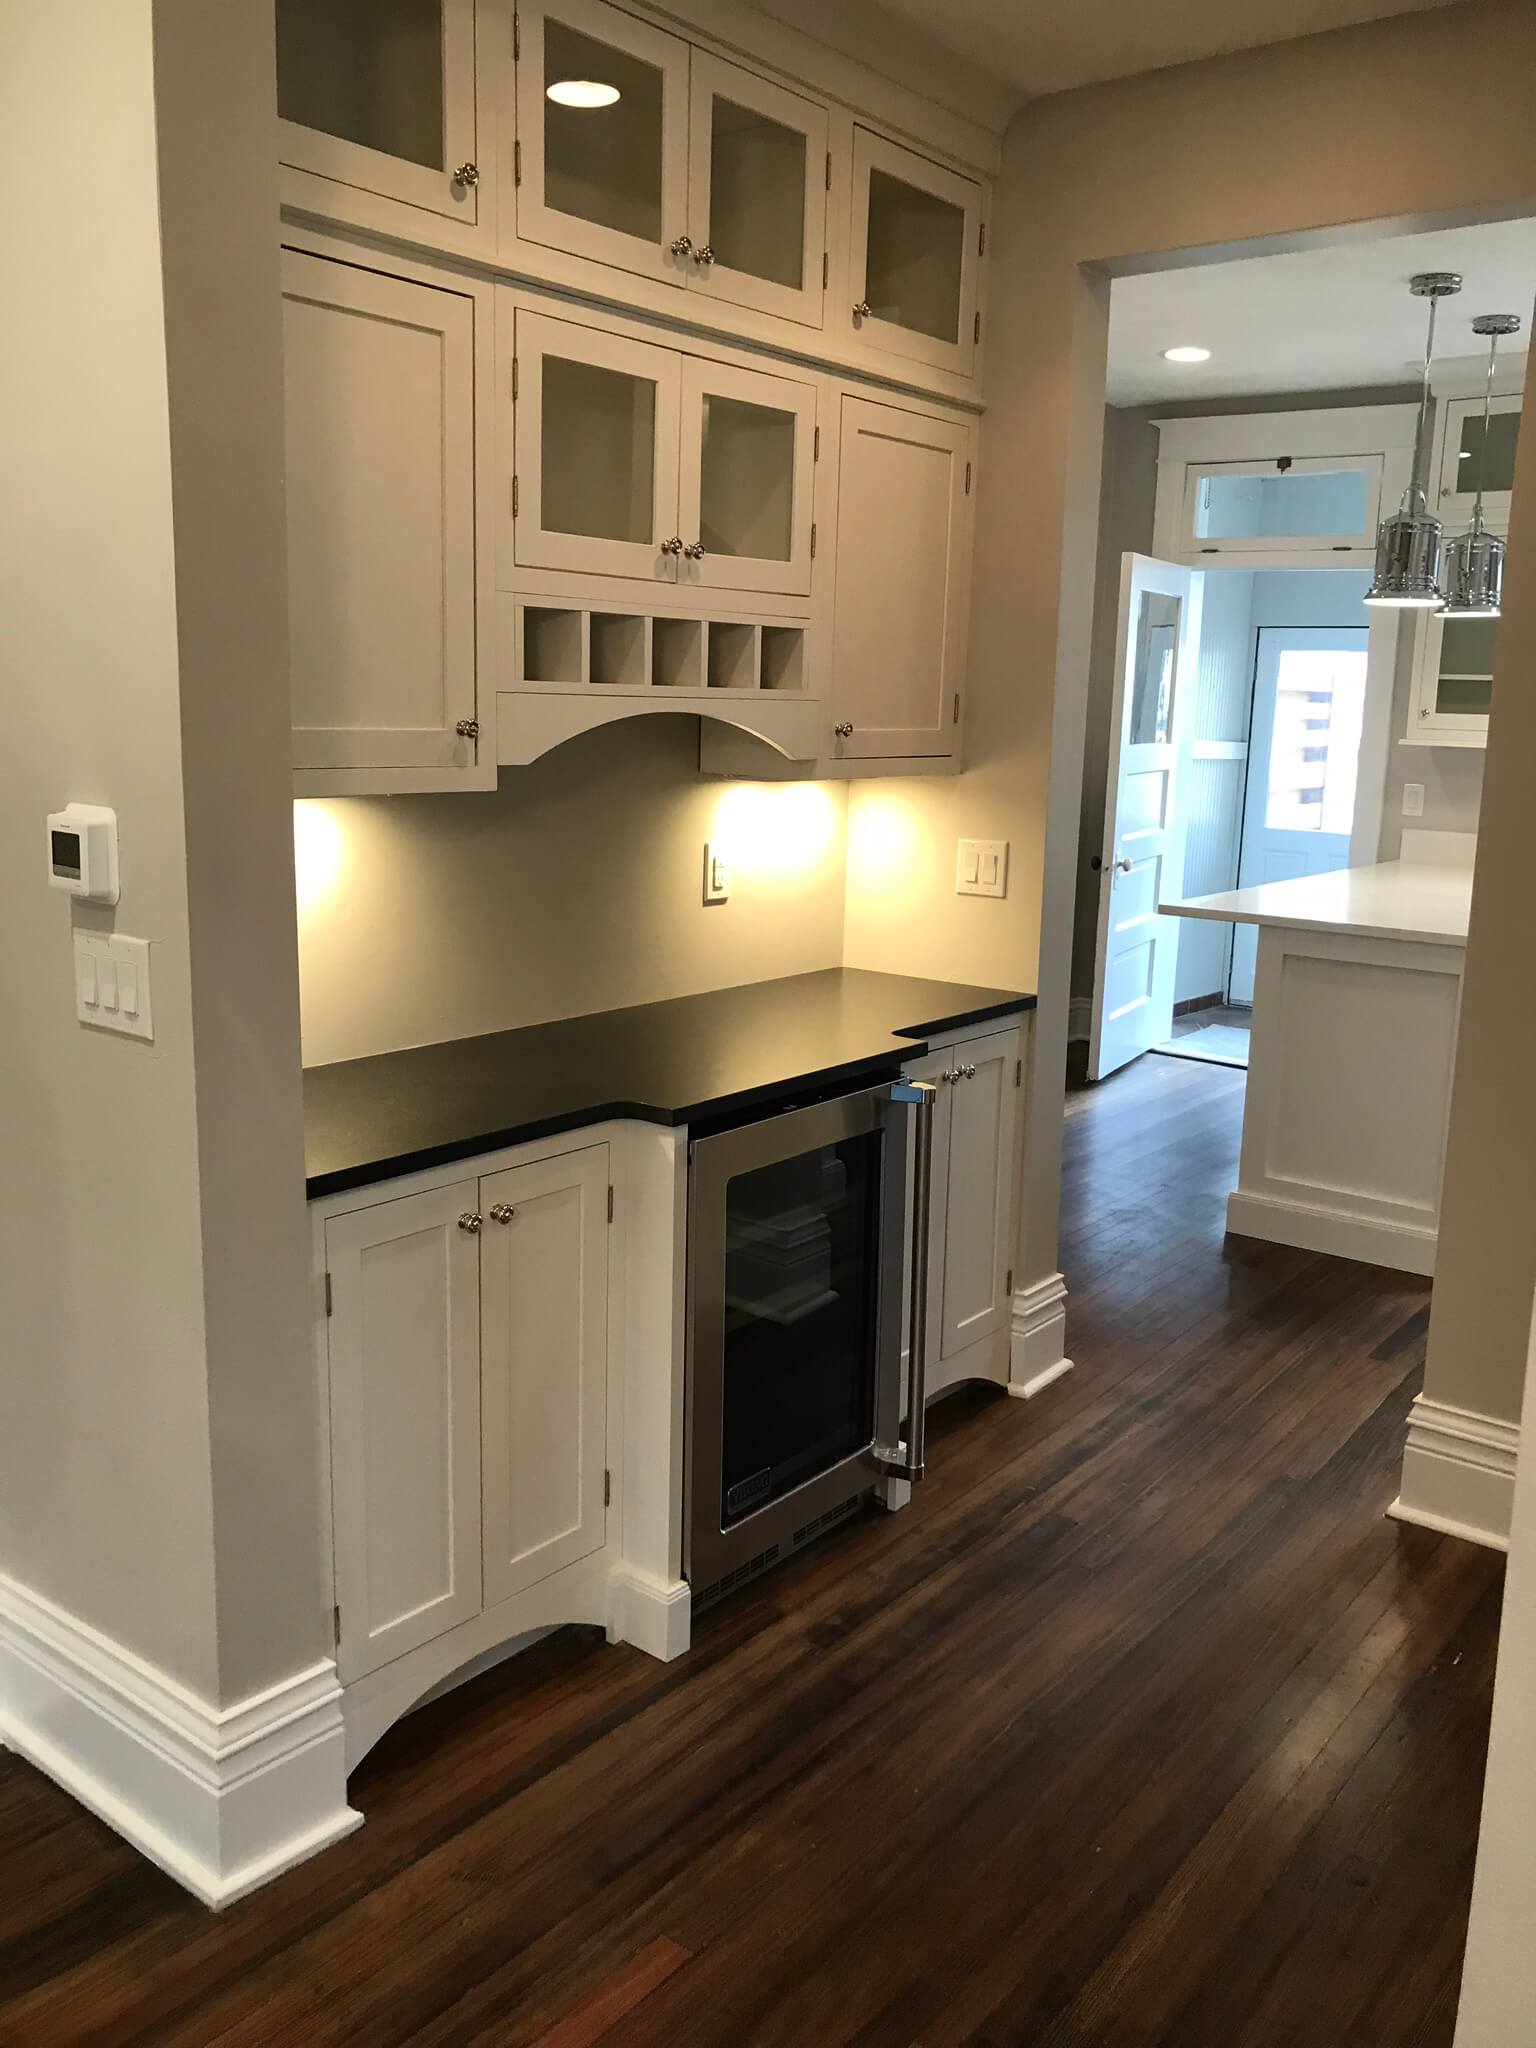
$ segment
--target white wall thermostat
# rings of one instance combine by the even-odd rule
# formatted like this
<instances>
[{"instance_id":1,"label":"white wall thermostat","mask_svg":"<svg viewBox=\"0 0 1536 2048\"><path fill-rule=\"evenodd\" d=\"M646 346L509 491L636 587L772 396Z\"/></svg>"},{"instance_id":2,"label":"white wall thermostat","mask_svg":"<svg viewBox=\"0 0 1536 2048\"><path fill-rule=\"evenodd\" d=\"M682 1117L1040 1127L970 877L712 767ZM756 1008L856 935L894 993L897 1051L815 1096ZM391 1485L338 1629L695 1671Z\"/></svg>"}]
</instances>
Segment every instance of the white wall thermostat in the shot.
<instances>
[{"instance_id":1,"label":"white wall thermostat","mask_svg":"<svg viewBox=\"0 0 1536 2048\"><path fill-rule=\"evenodd\" d=\"M47 818L49 885L83 900L113 906L119 901L119 877L116 814L110 807L71 803L62 811Z\"/></svg>"}]
</instances>

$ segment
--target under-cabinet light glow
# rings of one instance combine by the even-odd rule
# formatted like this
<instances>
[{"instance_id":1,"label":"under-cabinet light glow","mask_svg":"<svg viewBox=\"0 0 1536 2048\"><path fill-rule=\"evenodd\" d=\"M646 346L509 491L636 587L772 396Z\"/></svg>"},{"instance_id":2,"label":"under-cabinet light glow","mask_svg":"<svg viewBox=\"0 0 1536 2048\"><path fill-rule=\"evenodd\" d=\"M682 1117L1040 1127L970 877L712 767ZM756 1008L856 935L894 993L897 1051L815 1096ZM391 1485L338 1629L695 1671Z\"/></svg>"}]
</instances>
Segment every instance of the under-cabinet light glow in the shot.
<instances>
[{"instance_id":1,"label":"under-cabinet light glow","mask_svg":"<svg viewBox=\"0 0 1536 2048\"><path fill-rule=\"evenodd\" d=\"M598 81L573 79L555 82L547 87L546 95L549 100L564 106L583 109L596 109L610 106L618 102L621 96L617 87Z\"/></svg>"},{"instance_id":2,"label":"under-cabinet light glow","mask_svg":"<svg viewBox=\"0 0 1536 2048\"><path fill-rule=\"evenodd\" d=\"M301 917L323 905L341 884L349 861L345 832L333 812L323 803L312 800L294 803L294 844L297 911Z\"/></svg>"},{"instance_id":3,"label":"under-cabinet light glow","mask_svg":"<svg viewBox=\"0 0 1536 2048\"><path fill-rule=\"evenodd\" d=\"M841 806L827 787L815 782L762 785L736 784L722 794L717 807L713 835L739 876L788 880L805 878L828 858L838 841Z\"/></svg>"},{"instance_id":4,"label":"under-cabinet light glow","mask_svg":"<svg viewBox=\"0 0 1536 2048\"><path fill-rule=\"evenodd\" d=\"M1212 352L1208 349L1197 345L1179 345L1168 349L1163 352L1165 360L1178 364L1198 364L1210 360Z\"/></svg>"}]
</instances>

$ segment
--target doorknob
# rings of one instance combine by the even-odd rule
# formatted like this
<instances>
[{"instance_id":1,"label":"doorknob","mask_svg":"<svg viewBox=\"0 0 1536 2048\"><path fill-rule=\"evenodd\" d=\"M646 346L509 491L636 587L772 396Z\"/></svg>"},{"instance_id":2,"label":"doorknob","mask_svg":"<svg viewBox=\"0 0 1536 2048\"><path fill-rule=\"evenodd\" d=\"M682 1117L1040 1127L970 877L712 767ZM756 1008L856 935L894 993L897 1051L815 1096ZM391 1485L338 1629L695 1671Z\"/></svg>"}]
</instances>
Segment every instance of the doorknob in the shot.
<instances>
[{"instance_id":1,"label":"doorknob","mask_svg":"<svg viewBox=\"0 0 1536 2048\"><path fill-rule=\"evenodd\" d=\"M1092 861L1093 870L1112 873L1117 870L1127 872L1132 871L1133 863L1129 857L1119 857L1106 861L1102 855L1094 855Z\"/></svg>"}]
</instances>

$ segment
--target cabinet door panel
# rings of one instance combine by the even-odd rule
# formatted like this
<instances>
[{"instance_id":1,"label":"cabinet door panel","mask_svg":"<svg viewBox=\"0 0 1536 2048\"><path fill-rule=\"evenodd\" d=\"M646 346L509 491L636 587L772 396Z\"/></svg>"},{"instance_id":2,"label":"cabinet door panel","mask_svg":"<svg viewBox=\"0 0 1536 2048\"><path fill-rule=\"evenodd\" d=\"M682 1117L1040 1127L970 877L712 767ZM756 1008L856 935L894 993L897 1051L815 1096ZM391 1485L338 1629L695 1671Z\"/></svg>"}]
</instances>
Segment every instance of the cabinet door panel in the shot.
<instances>
[{"instance_id":1,"label":"cabinet door panel","mask_svg":"<svg viewBox=\"0 0 1536 2048\"><path fill-rule=\"evenodd\" d=\"M978 299L982 193L979 185L861 127L854 128L853 209L850 258L854 302L849 314L855 333L872 348L969 376L974 364Z\"/></svg>"},{"instance_id":2,"label":"cabinet door panel","mask_svg":"<svg viewBox=\"0 0 1536 2048\"><path fill-rule=\"evenodd\" d=\"M1491 415L1485 437L1483 398L1440 401L1445 415L1441 430L1442 452L1437 513L1453 529L1471 525L1479 480L1483 488L1484 523L1497 534L1507 533L1511 510L1514 469L1523 399L1518 395L1496 395L1491 402Z\"/></svg>"},{"instance_id":3,"label":"cabinet door panel","mask_svg":"<svg viewBox=\"0 0 1536 2048\"><path fill-rule=\"evenodd\" d=\"M812 386L687 356L682 360L682 409L679 529L686 542L704 547L703 557L681 559L678 581L696 587L808 594L811 586L811 539L816 392Z\"/></svg>"},{"instance_id":4,"label":"cabinet door panel","mask_svg":"<svg viewBox=\"0 0 1536 2048\"><path fill-rule=\"evenodd\" d=\"M1006 1282L1013 1255L1010 1238L1018 1090L1014 1082L1020 1044L1016 1033L1001 1033L966 1042L954 1049L951 1061L962 1077L949 1085L948 1172L943 1231L944 1261L939 1350L941 1362L1004 1329L1010 1311Z\"/></svg>"},{"instance_id":5,"label":"cabinet door panel","mask_svg":"<svg viewBox=\"0 0 1536 2048\"><path fill-rule=\"evenodd\" d=\"M372 1670L479 1613L481 1606L479 1296L477 1239L459 1227L459 1216L476 1209L476 1184L471 1182L334 1217L326 1224L326 1253L332 1293L329 1345L336 1586L341 1618L339 1665L344 1679Z\"/></svg>"},{"instance_id":6,"label":"cabinet door panel","mask_svg":"<svg viewBox=\"0 0 1536 2048\"><path fill-rule=\"evenodd\" d=\"M276 0L277 85L281 162L297 169L474 226L478 217L478 184L454 178L459 167L476 162L474 0Z\"/></svg>"},{"instance_id":7,"label":"cabinet door panel","mask_svg":"<svg viewBox=\"0 0 1536 2048\"><path fill-rule=\"evenodd\" d=\"M678 556L663 551L663 543L678 533L678 492L680 359L676 352L599 330L520 311L516 317L517 385L515 428L514 561L521 566L593 572L675 582Z\"/></svg>"},{"instance_id":8,"label":"cabinet door panel","mask_svg":"<svg viewBox=\"0 0 1536 2048\"><path fill-rule=\"evenodd\" d=\"M475 717L474 301L470 297L288 249L283 252L286 445L291 683L295 767L469 767L474 751L454 730L457 720Z\"/></svg>"},{"instance_id":9,"label":"cabinet door panel","mask_svg":"<svg viewBox=\"0 0 1536 2048\"><path fill-rule=\"evenodd\" d=\"M518 237L685 286L690 261L670 248L686 231L688 150L688 44L597 0L525 0L519 9L517 101L521 177L516 192ZM573 105L549 96L569 87Z\"/></svg>"},{"instance_id":10,"label":"cabinet door panel","mask_svg":"<svg viewBox=\"0 0 1536 2048\"><path fill-rule=\"evenodd\" d=\"M834 684L837 720L854 728L837 743L844 758L950 756L956 747L956 706L964 668L970 569L969 427L862 400L844 399L839 472Z\"/></svg>"},{"instance_id":11,"label":"cabinet door panel","mask_svg":"<svg viewBox=\"0 0 1536 2048\"><path fill-rule=\"evenodd\" d=\"M505 1599L601 1547L605 1534L608 1148L595 1147L490 1176L480 1184L485 1223L482 1254L482 1353L484 1450L484 1571L486 1605Z\"/></svg>"},{"instance_id":12,"label":"cabinet door panel","mask_svg":"<svg viewBox=\"0 0 1536 2048\"><path fill-rule=\"evenodd\" d=\"M823 317L823 260L826 248L826 171L828 120L825 108L698 49L692 53L691 149L689 179L690 283L709 295L819 328Z\"/></svg>"}]
</instances>

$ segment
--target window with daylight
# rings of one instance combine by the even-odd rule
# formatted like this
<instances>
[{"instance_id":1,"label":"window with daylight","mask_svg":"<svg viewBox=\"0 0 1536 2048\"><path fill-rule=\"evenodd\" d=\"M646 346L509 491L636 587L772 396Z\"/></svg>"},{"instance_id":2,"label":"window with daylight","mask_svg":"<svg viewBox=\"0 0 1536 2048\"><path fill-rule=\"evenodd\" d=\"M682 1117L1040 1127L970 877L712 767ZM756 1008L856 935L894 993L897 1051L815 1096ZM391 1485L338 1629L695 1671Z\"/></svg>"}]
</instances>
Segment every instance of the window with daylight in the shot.
<instances>
[{"instance_id":1,"label":"window with daylight","mask_svg":"<svg viewBox=\"0 0 1536 2048\"><path fill-rule=\"evenodd\" d=\"M1367 657L1363 651L1287 649L1280 656L1273 740L1270 752L1265 824L1267 829L1349 834L1352 825L1365 696Z\"/></svg>"}]
</instances>

